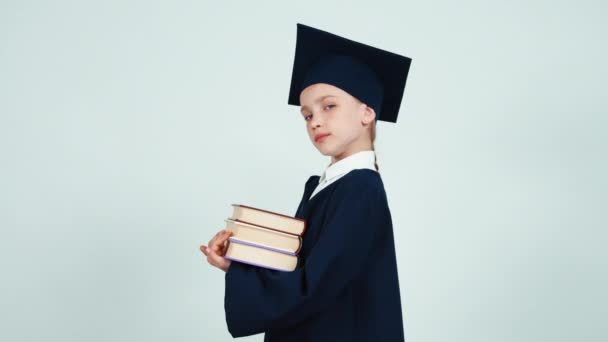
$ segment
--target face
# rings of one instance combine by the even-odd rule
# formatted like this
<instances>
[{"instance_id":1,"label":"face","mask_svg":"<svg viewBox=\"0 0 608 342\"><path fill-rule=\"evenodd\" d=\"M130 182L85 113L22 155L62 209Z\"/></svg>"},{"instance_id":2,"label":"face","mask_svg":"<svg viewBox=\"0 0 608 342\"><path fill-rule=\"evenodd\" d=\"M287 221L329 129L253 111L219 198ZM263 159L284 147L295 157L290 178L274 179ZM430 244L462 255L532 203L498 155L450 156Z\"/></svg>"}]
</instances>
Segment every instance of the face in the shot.
<instances>
[{"instance_id":1,"label":"face","mask_svg":"<svg viewBox=\"0 0 608 342\"><path fill-rule=\"evenodd\" d=\"M300 95L301 114L306 123L307 133L314 146L324 155L332 157L332 164L356 152L372 149L370 133L370 126L374 123L375 113L373 109L341 89L332 85L323 83L316 83L305 88Z\"/></svg>"}]
</instances>

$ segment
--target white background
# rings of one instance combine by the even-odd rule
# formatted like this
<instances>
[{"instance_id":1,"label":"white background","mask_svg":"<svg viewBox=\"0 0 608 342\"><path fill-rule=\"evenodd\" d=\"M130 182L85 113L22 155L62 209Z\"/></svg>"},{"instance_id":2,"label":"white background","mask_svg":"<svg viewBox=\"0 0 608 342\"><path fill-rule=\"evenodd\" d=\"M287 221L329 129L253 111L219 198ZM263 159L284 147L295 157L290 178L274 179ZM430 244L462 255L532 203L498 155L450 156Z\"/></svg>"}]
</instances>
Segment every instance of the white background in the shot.
<instances>
[{"instance_id":1,"label":"white background","mask_svg":"<svg viewBox=\"0 0 608 342\"><path fill-rule=\"evenodd\" d=\"M222 227L235 202L294 215L309 175L321 173L329 160L310 143L297 107L287 105L298 22L413 58L398 123L379 122L376 149L394 223L406 337L407 341L607 341L608 302L606 207L608 190L606 65L607 7L599 1L466 1L423 2L235 1L211 2L193 1L0 1L0 341L231 341L223 314L224 272L208 265L198 248ZM263 341L261 334L241 341Z\"/></svg>"}]
</instances>

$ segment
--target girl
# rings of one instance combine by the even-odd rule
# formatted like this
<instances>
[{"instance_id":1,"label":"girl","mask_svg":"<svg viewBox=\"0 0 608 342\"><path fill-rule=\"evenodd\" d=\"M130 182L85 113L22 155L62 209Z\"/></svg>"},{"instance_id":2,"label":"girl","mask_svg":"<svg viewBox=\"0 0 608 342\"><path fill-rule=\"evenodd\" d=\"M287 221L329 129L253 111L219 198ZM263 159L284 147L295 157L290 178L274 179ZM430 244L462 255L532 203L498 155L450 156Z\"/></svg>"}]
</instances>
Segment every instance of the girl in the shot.
<instances>
[{"instance_id":1,"label":"girl","mask_svg":"<svg viewBox=\"0 0 608 342\"><path fill-rule=\"evenodd\" d=\"M376 120L396 122L411 59L350 40L298 23L297 45L288 104L299 105L312 144L324 155L331 156L331 162L321 177L313 174L305 183L304 192L295 216L306 220L307 226L298 265L293 272L282 272L231 261L223 257L229 232L220 231L201 249L210 264L225 271L225 289L224 306L228 330L234 338L265 332L265 341L404 341L401 303L391 216L383 183L376 164L374 147Z\"/></svg>"}]
</instances>

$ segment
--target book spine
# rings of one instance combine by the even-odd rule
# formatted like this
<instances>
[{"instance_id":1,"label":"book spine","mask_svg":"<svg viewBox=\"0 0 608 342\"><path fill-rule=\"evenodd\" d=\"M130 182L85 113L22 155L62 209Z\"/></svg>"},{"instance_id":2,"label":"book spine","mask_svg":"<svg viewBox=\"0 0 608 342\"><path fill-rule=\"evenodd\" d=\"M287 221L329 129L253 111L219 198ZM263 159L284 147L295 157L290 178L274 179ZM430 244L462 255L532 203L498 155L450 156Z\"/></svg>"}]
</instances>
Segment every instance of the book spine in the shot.
<instances>
[{"instance_id":1,"label":"book spine","mask_svg":"<svg viewBox=\"0 0 608 342\"><path fill-rule=\"evenodd\" d=\"M237 223L242 223L258 227L262 228L267 229L281 233L282 233L297 237L300 237L301 235L296 234L286 231L261 225L245 221L238 219L233 219L231 218L229 219Z\"/></svg>"},{"instance_id":2,"label":"book spine","mask_svg":"<svg viewBox=\"0 0 608 342\"><path fill-rule=\"evenodd\" d=\"M249 242L244 241L234 237L230 237L227 239L232 242L250 246L260 248L277 252L284 254L296 256L298 255L298 253L294 253L284 250L274 248L257 244Z\"/></svg>"},{"instance_id":3,"label":"book spine","mask_svg":"<svg viewBox=\"0 0 608 342\"><path fill-rule=\"evenodd\" d=\"M259 264L246 260L239 259L231 257L225 256L225 258L230 260L247 264L255 266L269 269L284 272L289 272L292 270L281 269L272 267L265 265Z\"/></svg>"},{"instance_id":4,"label":"book spine","mask_svg":"<svg viewBox=\"0 0 608 342\"><path fill-rule=\"evenodd\" d=\"M300 221L304 221L304 219L299 218L283 214L276 212L271 211L258 208L240 204L237 204L233 203L232 206L234 206L252 209L252 210L264 212L283 217L287 218L291 220Z\"/></svg>"}]
</instances>

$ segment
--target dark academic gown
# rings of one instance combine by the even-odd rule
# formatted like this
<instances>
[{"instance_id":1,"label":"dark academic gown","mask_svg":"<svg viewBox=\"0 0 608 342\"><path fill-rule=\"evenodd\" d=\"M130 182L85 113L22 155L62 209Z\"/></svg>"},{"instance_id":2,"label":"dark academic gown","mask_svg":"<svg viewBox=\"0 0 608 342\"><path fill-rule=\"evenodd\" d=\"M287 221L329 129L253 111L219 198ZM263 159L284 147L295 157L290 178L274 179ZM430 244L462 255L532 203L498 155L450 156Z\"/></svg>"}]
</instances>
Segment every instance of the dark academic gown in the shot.
<instances>
[{"instance_id":1,"label":"dark academic gown","mask_svg":"<svg viewBox=\"0 0 608 342\"><path fill-rule=\"evenodd\" d=\"M296 269L291 272L272 270L233 261L225 274L225 289L224 306L228 330L233 337L242 337L265 332L264 342L288 341L292 342L305 341L370 341L381 342L404 341L404 333L392 220L383 183L380 176L376 171L368 169L354 169L324 188L314 196L309 199L319 180L319 176L313 175L307 180L303 196L295 216L306 220L307 228L303 237L303 244Z\"/></svg>"}]
</instances>

